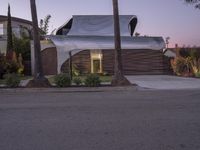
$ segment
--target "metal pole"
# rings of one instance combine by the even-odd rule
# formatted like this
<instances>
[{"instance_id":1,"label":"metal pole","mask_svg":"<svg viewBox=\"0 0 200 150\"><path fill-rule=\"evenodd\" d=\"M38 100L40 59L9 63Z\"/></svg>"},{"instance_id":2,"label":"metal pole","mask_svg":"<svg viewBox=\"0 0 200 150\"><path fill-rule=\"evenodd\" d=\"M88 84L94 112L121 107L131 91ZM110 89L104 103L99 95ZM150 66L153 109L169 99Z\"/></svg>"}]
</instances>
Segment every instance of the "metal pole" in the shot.
<instances>
[{"instance_id":1,"label":"metal pole","mask_svg":"<svg viewBox=\"0 0 200 150\"><path fill-rule=\"evenodd\" d=\"M73 80L72 67L72 55L70 50L69 53L69 74L71 81Z\"/></svg>"}]
</instances>

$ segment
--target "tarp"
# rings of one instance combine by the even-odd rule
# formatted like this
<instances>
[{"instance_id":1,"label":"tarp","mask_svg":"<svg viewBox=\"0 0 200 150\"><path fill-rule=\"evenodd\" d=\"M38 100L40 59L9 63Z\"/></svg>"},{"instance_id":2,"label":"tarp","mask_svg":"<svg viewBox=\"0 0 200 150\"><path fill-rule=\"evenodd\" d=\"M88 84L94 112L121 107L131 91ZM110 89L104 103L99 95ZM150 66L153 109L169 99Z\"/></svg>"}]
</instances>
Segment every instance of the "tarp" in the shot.
<instances>
[{"instance_id":1,"label":"tarp","mask_svg":"<svg viewBox=\"0 0 200 150\"><path fill-rule=\"evenodd\" d=\"M70 21L65 24L58 29L57 33L62 34L66 34L64 35L46 36L56 45L57 51L58 68L58 73L60 73L62 64L69 58L69 53L71 50L73 55L83 50L89 49L90 50L104 49L109 50L114 49L114 20L112 15L78 15L73 17ZM137 23L137 17L134 15L120 15L120 21L121 43L122 49L142 49L161 50L166 46L162 37L131 37L134 31ZM65 28L68 32L62 32Z\"/></svg>"},{"instance_id":2,"label":"tarp","mask_svg":"<svg viewBox=\"0 0 200 150\"><path fill-rule=\"evenodd\" d=\"M66 35L81 36L114 36L114 20L112 15L74 15L73 18L72 26L68 34ZM132 25L130 24L133 19L137 19L136 16L132 15L120 15L120 28L121 36L130 36L131 34L131 27L134 27L134 25L130 26ZM137 24L137 21L135 21L135 24Z\"/></svg>"},{"instance_id":3,"label":"tarp","mask_svg":"<svg viewBox=\"0 0 200 150\"><path fill-rule=\"evenodd\" d=\"M73 55L83 50L89 49L90 50L94 50L101 49L99 50L105 49L107 50L114 49L114 37L112 36L63 36L48 36L56 46L57 50L58 69L58 73L60 73L60 70L62 65L69 57L69 52L72 51L72 55ZM129 37L125 36L127 37L121 37L121 43L122 49L145 49L160 50L164 49L165 45L164 41L162 37Z\"/></svg>"}]
</instances>

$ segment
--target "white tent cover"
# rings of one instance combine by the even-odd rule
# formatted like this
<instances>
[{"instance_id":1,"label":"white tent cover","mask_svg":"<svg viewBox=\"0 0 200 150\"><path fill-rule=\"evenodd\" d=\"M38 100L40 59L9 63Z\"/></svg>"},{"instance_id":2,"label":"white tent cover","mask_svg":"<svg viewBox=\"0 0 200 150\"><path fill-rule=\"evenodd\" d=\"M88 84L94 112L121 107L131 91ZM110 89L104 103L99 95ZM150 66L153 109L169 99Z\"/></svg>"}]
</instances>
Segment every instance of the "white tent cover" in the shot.
<instances>
[{"instance_id":1,"label":"white tent cover","mask_svg":"<svg viewBox=\"0 0 200 150\"><path fill-rule=\"evenodd\" d=\"M92 50L101 49L105 49L109 50L114 49L114 33L113 16L73 16L73 21L72 26L70 30L67 35L56 35L48 36L56 46L57 50L57 58L58 64L57 69L60 74L62 64L69 58L69 52L71 51L73 55L83 50L89 49ZM121 41L122 49L144 49L161 50L166 46L162 37L131 37L130 25L130 21L137 16L120 16Z\"/></svg>"},{"instance_id":2,"label":"white tent cover","mask_svg":"<svg viewBox=\"0 0 200 150\"><path fill-rule=\"evenodd\" d=\"M114 36L114 23L113 16L111 15L88 15L84 16L73 16L73 21L72 26L68 34L66 35L70 35L89 36ZM120 28L121 36L130 36L131 24L131 20L136 19L137 19L136 16L132 15L123 15L121 16L120 17Z\"/></svg>"}]
</instances>

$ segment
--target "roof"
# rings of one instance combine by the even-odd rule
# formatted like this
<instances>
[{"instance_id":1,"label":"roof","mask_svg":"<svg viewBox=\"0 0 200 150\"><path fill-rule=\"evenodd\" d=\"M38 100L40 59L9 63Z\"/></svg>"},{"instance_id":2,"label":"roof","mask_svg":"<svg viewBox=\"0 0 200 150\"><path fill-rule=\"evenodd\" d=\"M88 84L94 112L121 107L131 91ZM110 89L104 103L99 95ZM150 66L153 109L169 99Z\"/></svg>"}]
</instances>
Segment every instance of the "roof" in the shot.
<instances>
[{"instance_id":1,"label":"roof","mask_svg":"<svg viewBox=\"0 0 200 150\"><path fill-rule=\"evenodd\" d=\"M54 43L57 46L62 47L67 51L75 50L80 49L114 49L114 36L72 36L70 35L66 36L62 36L56 35L58 36L48 36ZM138 37L122 36L121 39L121 43L122 49L145 49L160 50L164 48L166 46L162 37Z\"/></svg>"},{"instance_id":2,"label":"roof","mask_svg":"<svg viewBox=\"0 0 200 150\"><path fill-rule=\"evenodd\" d=\"M59 35L64 35L83 36L114 36L114 19L112 15L74 15L70 20L58 29L56 34ZM137 17L134 15L120 15L120 26L121 36L133 36L133 33L135 29L137 22ZM61 32L64 30L63 29L68 31L66 32Z\"/></svg>"},{"instance_id":3,"label":"roof","mask_svg":"<svg viewBox=\"0 0 200 150\"><path fill-rule=\"evenodd\" d=\"M17 22L19 22L31 25L32 27L32 22L31 21L20 18L15 17L11 17L11 20ZM1 15L0 16L0 22L5 21L7 21L7 16Z\"/></svg>"}]
</instances>

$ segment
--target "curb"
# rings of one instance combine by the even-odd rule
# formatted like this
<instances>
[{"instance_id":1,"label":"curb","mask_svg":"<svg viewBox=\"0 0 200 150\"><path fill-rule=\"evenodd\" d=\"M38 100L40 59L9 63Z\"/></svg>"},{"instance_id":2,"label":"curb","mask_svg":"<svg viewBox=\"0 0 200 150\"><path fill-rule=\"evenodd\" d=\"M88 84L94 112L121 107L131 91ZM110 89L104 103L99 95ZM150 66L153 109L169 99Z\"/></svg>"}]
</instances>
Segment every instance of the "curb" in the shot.
<instances>
[{"instance_id":1,"label":"curb","mask_svg":"<svg viewBox=\"0 0 200 150\"><path fill-rule=\"evenodd\" d=\"M136 90L138 90L138 87L136 86L132 86L116 87L107 86L103 87L76 87L60 88L0 88L0 93L8 93L6 92L14 93L25 93L29 92L44 93L50 93L54 92L59 93L68 93L85 92L102 92L119 91Z\"/></svg>"}]
</instances>

